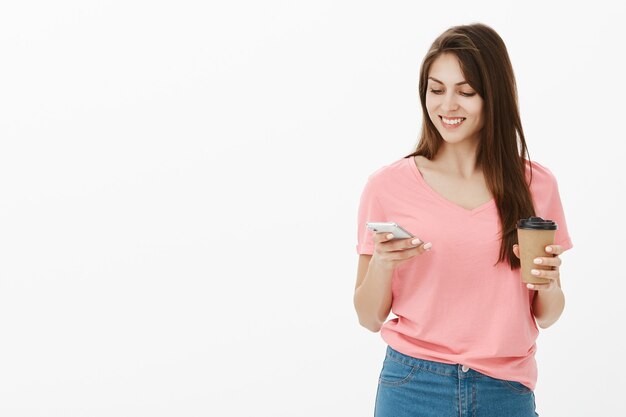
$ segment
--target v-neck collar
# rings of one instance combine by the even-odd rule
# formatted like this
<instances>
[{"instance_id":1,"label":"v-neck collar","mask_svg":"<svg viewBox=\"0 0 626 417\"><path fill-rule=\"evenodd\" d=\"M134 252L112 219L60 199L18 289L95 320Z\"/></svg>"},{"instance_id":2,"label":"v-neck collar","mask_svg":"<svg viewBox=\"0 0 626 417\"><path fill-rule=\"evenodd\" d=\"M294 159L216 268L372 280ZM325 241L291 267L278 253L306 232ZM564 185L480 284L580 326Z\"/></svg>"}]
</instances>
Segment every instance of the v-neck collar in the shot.
<instances>
[{"instance_id":1,"label":"v-neck collar","mask_svg":"<svg viewBox=\"0 0 626 417\"><path fill-rule=\"evenodd\" d=\"M418 181L432 196L446 205L455 209L456 210L469 215L473 215L482 211L494 205L495 205L495 198L492 198L488 201L471 210L465 208L451 201L444 197L432 188L424 179L422 174L417 166L414 155L413 157L406 158L411 167L412 172L414 173Z\"/></svg>"}]
</instances>

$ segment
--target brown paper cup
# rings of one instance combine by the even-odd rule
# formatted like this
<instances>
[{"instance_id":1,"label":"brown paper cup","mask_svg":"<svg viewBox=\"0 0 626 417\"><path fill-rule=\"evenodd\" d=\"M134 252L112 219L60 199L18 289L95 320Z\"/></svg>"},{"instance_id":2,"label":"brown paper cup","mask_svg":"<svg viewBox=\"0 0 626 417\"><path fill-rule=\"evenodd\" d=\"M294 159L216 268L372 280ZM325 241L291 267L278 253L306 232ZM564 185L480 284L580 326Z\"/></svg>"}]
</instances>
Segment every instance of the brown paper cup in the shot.
<instances>
[{"instance_id":1,"label":"brown paper cup","mask_svg":"<svg viewBox=\"0 0 626 417\"><path fill-rule=\"evenodd\" d=\"M551 281L546 278L541 278L531 274L531 269L546 270L551 270L551 267L539 264L534 264L534 259L538 257L546 257L550 255L545 251L545 247L554 243L556 228L556 224L549 220L544 220L538 217L530 217L532 218L521 220L518 224L517 230L521 267L521 278L524 283L539 284L545 284ZM550 222L554 226L548 225L542 231L541 226L542 222ZM532 225L528 228L530 222L534 225L541 224L533 229ZM549 227L554 227L554 230L545 230ZM529 222L522 225L521 222Z\"/></svg>"}]
</instances>

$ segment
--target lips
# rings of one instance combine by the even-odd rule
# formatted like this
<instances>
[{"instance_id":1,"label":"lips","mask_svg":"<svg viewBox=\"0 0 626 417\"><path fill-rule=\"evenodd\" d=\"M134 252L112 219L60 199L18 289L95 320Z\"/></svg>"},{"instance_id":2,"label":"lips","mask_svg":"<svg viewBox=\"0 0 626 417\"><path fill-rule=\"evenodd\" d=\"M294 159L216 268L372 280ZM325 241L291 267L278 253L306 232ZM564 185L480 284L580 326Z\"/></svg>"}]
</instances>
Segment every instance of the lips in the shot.
<instances>
[{"instance_id":1,"label":"lips","mask_svg":"<svg viewBox=\"0 0 626 417\"><path fill-rule=\"evenodd\" d=\"M449 118L446 117L446 119L451 120L462 120L459 122L450 124L445 122L443 119L443 116L439 116L441 120L443 126L448 129L454 129L460 126L460 125L467 119L463 117Z\"/></svg>"},{"instance_id":2,"label":"lips","mask_svg":"<svg viewBox=\"0 0 626 417\"><path fill-rule=\"evenodd\" d=\"M451 117L439 115L440 118L444 118L444 117L449 120L463 119L463 120L467 119L465 117L455 116L456 117Z\"/></svg>"}]
</instances>

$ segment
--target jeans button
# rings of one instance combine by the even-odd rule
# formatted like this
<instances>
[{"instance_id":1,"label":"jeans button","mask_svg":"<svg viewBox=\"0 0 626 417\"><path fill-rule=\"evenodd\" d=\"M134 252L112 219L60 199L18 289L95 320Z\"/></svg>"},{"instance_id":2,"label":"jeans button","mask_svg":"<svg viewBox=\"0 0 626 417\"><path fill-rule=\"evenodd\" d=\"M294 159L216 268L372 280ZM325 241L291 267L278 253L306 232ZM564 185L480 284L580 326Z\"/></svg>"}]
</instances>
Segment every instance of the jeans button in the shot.
<instances>
[{"instance_id":1,"label":"jeans button","mask_svg":"<svg viewBox=\"0 0 626 417\"><path fill-rule=\"evenodd\" d=\"M465 365L462 366L462 371L464 372L468 372L468 371L470 368Z\"/></svg>"}]
</instances>

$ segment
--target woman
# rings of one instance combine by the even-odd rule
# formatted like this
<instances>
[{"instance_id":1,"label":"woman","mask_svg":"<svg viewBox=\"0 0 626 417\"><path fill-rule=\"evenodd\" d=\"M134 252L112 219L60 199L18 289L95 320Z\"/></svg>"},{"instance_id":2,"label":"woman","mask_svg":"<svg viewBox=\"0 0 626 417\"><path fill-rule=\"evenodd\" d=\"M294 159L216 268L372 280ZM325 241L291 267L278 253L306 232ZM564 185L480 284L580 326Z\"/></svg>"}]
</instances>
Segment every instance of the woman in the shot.
<instances>
[{"instance_id":1,"label":"woman","mask_svg":"<svg viewBox=\"0 0 626 417\"><path fill-rule=\"evenodd\" d=\"M360 324L381 336L388 345L379 380L374 412L377 417L428 416L536 416L534 390L537 378L535 356L538 325L545 329L557 321L565 305L559 277L560 255L572 247L554 175L544 166L523 157L528 154L518 110L516 84L505 44L495 31L482 23L452 27L435 40L421 65L419 87L424 123L416 151L371 173L363 190L358 213L358 269L354 301ZM538 275L549 279L550 284L525 285L521 280L516 221L533 216L554 220L558 226L554 244L546 247L546 255L535 260L543 266ZM393 221L414 234L418 239L389 239L392 235L370 232L364 227L367 221ZM386 321L391 309L397 317Z\"/></svg>"}]
</instances>

